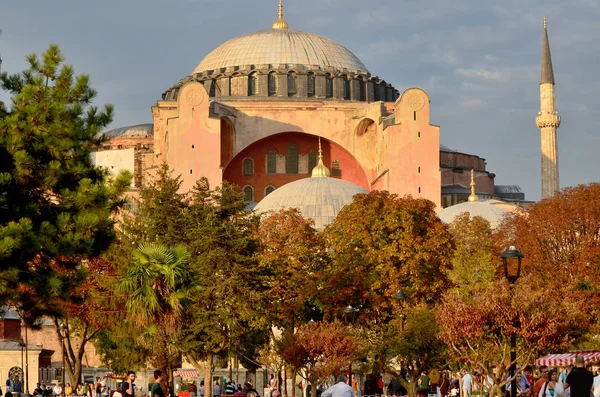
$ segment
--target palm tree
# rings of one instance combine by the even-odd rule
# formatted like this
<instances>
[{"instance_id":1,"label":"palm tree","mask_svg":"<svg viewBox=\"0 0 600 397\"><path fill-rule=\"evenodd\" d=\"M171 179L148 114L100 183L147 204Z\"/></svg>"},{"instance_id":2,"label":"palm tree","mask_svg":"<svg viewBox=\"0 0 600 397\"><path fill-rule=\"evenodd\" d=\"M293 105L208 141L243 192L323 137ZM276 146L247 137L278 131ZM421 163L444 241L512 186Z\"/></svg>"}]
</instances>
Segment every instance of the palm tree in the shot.
<instances>
[{"instance_id":1,"label":"palm tree","mask_svg":"<svg viewBox=\"0 0 600 397\"><path fill-rule=\"evenodd\" d=\"M127 294L126 306L129 319L136 322L144 330L140 334L140 341L149 347L158 369L162 370L163 374L165 393L169 390L170 377L173 367L172 357L176 357L176 350L174 344L180 330L181 318L189 303L193 293L199 289L199 285L194 281L189 266L190 254L184 246L168 247L164 245L149 243L143 243L133 251L132 266L128 269L125 277L119 282L118 291Z\"/></svg>"}]
</instances>

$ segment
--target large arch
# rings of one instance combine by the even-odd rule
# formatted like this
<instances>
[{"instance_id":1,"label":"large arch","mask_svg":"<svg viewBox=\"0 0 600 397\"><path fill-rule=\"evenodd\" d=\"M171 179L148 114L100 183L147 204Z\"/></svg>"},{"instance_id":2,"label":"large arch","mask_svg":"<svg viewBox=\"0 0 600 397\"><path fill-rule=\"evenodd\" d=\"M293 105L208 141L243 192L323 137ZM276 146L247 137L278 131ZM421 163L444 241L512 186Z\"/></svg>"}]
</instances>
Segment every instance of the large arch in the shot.
<instances>
[{"instance_id":1,"label":"large arch","mask_svg":"<svg viewBox=\"0 0 600 397\"><path fill-rule=\"evenodd\" d=\"M265 187L270 186L278 188L288 183L312 176L308 167L309 153L318 146L318 135L296 132L284 132L261 139L253 143L244 149L231 160L224 170L223 179L239 187L250 185L254 186L255 201L260 201L264 197ZM360 164L352 154L340 145L325 138L321 138L324 164L330 169L333 177L348 181L370 190L370 185L365 172ZM286 173L286 165L285 158L286 148L289 143L294 143L298 146L299 164L298 173ZM243 159L252 158L254 162L254 175L245 177L241 171ZM267 154L273 151L277 152L276 167L276 173L267 173ZM339 165L339 169L334 172L333 167L334 161Z\"/></svg>"}]
</instances>

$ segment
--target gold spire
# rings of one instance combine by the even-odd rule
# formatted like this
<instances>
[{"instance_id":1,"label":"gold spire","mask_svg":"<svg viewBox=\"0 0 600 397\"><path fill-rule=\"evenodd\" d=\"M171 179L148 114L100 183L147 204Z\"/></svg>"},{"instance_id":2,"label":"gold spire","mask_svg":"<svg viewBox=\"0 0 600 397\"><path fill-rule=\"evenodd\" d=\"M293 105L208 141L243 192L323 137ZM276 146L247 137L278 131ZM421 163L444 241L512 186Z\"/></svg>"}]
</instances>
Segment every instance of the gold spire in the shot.
<instances>
[{"instance_id":1,"label":"gold spire","mask_svg":"<svg viewBox=\"0 0 600 397\"><path fill-rule=\"evenodd\" d=\"M319 139L319 148L318 163L312 170L312 177L328 177L330 176L330 172L328 168L324 165L323 160L321 145L320 136Z\"/></svg>"},{"instance_id":2,"label":"gold spire","mask_svg":"<svg viewBox=\"0 0 600 397\"><path fill-rule=\"evenodd\" d=\"M283 29L288 29L288 25L286 21L283 18L283 0L279 0L279 4L278 9L279 9L278 14L278 20L272 25L272 29L282 30Z\"/></svg>"},{"instance_id":3,"label":"gold spire","mask_svg":"<svg viewBox=\"0 0 600 397\"><path fill-rule=\"evenodd\" d=\"M544 29L547 29L547 18L545 14L544 17Z\"/></svg>"},{"instance_id":4,"label":"gold spire","mask_svg":"<svg viewBox=\"0 0 600 397\"><path fill-rule=\"evenodd\" d=\"M473 168L471 171L471 181L470 185L471 189L471 194L468 198L469 203L470 202L474 202L479 200L479 199L475 192L475 173Z\"/></svg>"}]
</instances>

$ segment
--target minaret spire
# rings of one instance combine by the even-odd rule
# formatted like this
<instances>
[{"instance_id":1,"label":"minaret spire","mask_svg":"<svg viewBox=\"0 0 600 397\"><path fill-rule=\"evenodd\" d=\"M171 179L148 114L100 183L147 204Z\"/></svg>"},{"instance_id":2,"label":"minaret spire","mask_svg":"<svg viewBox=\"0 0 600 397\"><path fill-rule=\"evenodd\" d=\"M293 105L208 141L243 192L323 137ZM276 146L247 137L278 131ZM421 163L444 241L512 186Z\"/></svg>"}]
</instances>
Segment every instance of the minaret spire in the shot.
<instances>
[{"instance_id":1,"label":"minaret spire","mask_svg":"<svg viewBox=\"0 0 600 397\"><path fill-rule=\"evenodd\" d=\"M547 19L544 15L544 28L542 48L542 58L540 88L540 111L536 119L537 126L540 130L541 136L542 176L542 199L550 197L560 188L559 181L558 155L556 129L560 126L561 119L555 107L555 83L551 59L547 28Z\"/></svg>"},{"instance_id":2,"label":"minaret spire","mask_svg":"<svg viewBox=\"0 0 600 397\"><path fill-rule=\"evenodd\" d=\"M286 21L283 18L283 0L279 0L278 13L278 20L272 25L272 29L280 30L284 29L288 29L288 25Z\"/></svg>"},{"instance_id":3,"label":"minaret spire","mask_svg":"<svg viewBox=\"0 0 600 397\"><path fill-rule=\"evenodd\" d=\"M312 170L312 176L313 178L318 177L328 177L330 176L330 172L328 168L324 165L323 160L320 136L319 138L319 148L318 163Z\"/></svg>"}]
</instances>

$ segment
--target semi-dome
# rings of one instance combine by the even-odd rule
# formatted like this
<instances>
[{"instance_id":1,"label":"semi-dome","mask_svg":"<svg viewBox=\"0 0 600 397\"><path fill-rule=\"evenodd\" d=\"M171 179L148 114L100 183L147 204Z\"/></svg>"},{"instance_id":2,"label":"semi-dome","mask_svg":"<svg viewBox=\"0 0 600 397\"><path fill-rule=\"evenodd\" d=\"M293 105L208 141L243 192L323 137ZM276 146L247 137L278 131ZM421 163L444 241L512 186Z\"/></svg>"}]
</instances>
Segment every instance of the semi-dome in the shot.
<instances>
[{"instance_id":1,"label":"semi-dome","mask_svg":"<svg viewBox=\"0 0 600 397\"><path fill-rule=\"evenodd\" d=\"M369 194L367 190L350 182L329 177L329 170L323 165L319 141L319 160L317 166L312 169L312 177L299 180L289 183L275 190L258 203L254 208L259 213L268 213L286 209L295 208L299 209L304 217L314 219L316 230L321 231L334 220L344 206L351 203L355 194Z\"/></svg>"},{"instance_id":2,"label":"semi-dome","mask_svg":"<svg viewBox=\"0 0 600 397\"><path fill-rule=\"evenodd\" d=\"M320 69L333 68L338 70L343 69L368 73L367 69L359 59L350 51L334 41L316 34L290 29L269 29L248 34L229 40L218 47L206 56L194 70L193 74L225 68L258 65L278 65L283 64L292 65L297 64L309 67L314 65Z\"/></svg>"},{"instance_id":3,"label":"semi-dome","mask_svg":"<svg viewBox=\"0 0 600 397\"><path fill-rule=\"evenodd\" d=\"M490 223L490 227L494 229L499 226L504 217L511 212L498 205L498 200L477 200L479 201L465 202L448 207L438 212L438 216L444 223L449 224L453 222L460 214L467 212L469 213L471 217L479 216L485 219Z\"/></svg>"}]
</instances>

